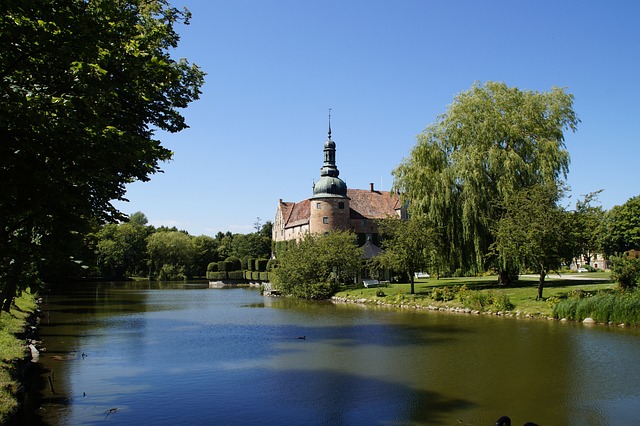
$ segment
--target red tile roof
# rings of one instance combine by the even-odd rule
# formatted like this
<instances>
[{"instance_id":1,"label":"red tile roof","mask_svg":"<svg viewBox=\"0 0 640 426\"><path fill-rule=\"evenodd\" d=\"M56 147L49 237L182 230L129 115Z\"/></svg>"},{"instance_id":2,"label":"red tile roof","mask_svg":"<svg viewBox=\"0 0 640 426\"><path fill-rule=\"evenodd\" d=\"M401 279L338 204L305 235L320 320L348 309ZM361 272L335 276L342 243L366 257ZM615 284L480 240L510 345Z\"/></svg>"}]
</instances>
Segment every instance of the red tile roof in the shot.
<instances>
[{"instance_id":1,"label":"red tile roof","mask_svg":"<svg viewBox=\"0 0 640 426\"><path fill-rule=\"evenodd\" d=\"M310 213L310 201L311 200L307 199L297 203L285 203L288 204L292 204L290 212L286 218L283 210L283 220L285 224L285 228L293 227L303 225L309 223Z\"/></svg>"},{"instance_id":2,"label":"red tile roof","mask_svg":"<svg viewBox=\"0 0 640 426\"><path fill-rule=\"evenodd\" d=\"M357 189L348 189L347 196L351 199L350 206L351 211L349 216L353 219L363 218L370 219L381 219L389 217L397 217L396 210L401 209L401 200L397 194L387 191L376 191Z\"/></svg>"}]
</instances>

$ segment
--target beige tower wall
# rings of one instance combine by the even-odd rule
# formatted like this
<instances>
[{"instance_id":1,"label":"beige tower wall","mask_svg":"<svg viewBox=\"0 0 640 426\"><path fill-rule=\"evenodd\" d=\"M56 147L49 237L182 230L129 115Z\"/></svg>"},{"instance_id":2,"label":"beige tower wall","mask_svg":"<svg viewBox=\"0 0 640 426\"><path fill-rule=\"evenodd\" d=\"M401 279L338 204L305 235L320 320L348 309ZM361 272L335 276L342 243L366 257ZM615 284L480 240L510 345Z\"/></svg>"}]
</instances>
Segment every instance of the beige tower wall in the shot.
<instances>
[{"instance_id":1,"label":"beige tower wall","mask_svg":"<svg viewBox=\"0 0 640 426\"><path fill-rule=\"evenodd\" d=\"M323 234L333 230L346 230L350 229L349 216L349 198L328 197L326 198L317 198L311 199L309 229L310 233L317 234Z\"/></svg>"}]
</instances>

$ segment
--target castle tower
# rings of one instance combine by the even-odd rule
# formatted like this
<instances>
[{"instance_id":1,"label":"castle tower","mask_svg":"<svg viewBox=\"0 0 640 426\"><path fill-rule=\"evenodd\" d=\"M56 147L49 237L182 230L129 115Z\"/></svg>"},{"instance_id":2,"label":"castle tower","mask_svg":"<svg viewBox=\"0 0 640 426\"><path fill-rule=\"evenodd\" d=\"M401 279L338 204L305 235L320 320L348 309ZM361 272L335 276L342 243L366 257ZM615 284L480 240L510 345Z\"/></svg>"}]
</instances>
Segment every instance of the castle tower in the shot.
<instances>
[{"instance_id":1,"label":"castle tower","mask_svg":"<svg viewBox=\"0 0 640 426\"><path fill-rule=\"evenodd\" d=\"M327 233L332 230L348 230L350 225L349 220L350 209L349 204L350 199L347 195L347 186L345 182L339 178L339 171L336 165L335 158L336 144L331 138L330 114L329 121L328 138L324 144L324 163L321 169L320 178L314 185L313 190L313 195L310 199L310 208L309 229L310 233Z\"/></svg>"}]
</instances>

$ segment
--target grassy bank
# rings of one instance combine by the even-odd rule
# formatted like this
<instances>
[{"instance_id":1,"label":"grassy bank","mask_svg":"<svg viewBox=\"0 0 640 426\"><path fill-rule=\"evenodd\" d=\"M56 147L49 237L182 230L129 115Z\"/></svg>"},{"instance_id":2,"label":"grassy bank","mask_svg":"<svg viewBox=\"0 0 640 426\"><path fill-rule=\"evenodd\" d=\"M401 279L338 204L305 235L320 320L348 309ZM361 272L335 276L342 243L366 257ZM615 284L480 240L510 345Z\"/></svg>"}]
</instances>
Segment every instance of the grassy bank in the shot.
<instances>
[{"instance_id":1,"label":"grassy bank","mask_svg":"<svg viewBox=\"0 0 640 426\"><path fill-rule=\"evenodd\" d=\"M15 372L17 361L24 358L26 353L26 348L25 341L19 339L16 335L24 332L27 319L36 309L36 304L34 295L24 292L21 296L15 299L15 304L10 313L2 312L0 315L0 423L3 423L7 418L17 407L16 395L19 385L12 376Z\"/></svg>"},{"instance_id":2,"label":"grassy bank","mask_svg":"<svg viewBox=\"0 0 640 426\"><path fill-rule=\"evenodd\" d=\"M542 300L536 300L538 277L524 276L513 286L497 286L497 276L450 278L432 278L415 280L415 294L410 294L410 284L391 284L387 287L365 288L360 285L347 288L335 295L336 298L343 298L362 303L381 304L425 308L429 307L446 308L463 308L473 306L469 309L481 311L509 311L513 314L552 317L554 304L569 293L578 290L589 292L615 288L616 284L611 281L608 273L591 273L587 274L568 274L558 278L547 278ZM511 305L504 309L507 302Z\"/></svg>"}]
</instances>

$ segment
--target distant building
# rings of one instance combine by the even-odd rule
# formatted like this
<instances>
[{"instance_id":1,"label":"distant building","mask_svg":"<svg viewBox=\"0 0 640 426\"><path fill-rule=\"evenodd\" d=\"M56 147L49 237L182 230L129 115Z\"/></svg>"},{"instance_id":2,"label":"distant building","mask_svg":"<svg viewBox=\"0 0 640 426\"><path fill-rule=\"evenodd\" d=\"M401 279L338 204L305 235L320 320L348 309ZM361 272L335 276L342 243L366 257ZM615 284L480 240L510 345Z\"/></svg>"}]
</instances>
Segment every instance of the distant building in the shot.
<instances>
[{"instance_id":1,"label":"distant building","mask_svg":"<svg viewBox=\"0 0 640 426\"><path fill-rule=\"evenodd\" d=\"M284 202L281 198L278 204L272 231L272 237L275 242L301 239L306 234L325 234L332 230L351 230L358 236L359 244L379 245L379 233L376 220L393 217L407 219L407 212L398 195L393 192L376 190L371 182L369 189L348 189L346 184L339 176L339 171L336 165L336 144L331 138L331 128L329 123L328 138L324 144L324 161L319 180L313 185L313 197L297 202Z\"/></svg>"}]
</instances>

